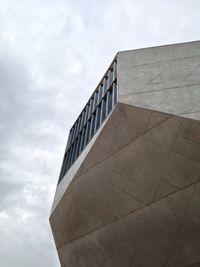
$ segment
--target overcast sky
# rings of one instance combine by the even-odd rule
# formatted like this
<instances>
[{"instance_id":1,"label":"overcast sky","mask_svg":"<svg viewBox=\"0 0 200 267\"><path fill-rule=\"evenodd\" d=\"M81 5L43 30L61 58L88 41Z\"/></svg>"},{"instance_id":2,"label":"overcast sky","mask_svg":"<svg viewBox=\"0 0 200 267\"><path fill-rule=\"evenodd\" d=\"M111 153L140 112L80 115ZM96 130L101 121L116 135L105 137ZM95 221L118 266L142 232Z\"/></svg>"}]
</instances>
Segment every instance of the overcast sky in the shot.
<instances>
[{"instance_id":1,"label":"overcast sky","mask_svg":"<svg viewBox=\"0 0 200 267\"><path fill-rule=\"evenodd\" d=\"M200 39L200 0L113 0L107 1L101 0L0 0L0 7L0 138L0 254L0 267L58 267L59 263L48 221L50 210L54 195L68 133L71 126L118 50L123 50L172 43L196 40Z\"/></svg>"}]
</instances>

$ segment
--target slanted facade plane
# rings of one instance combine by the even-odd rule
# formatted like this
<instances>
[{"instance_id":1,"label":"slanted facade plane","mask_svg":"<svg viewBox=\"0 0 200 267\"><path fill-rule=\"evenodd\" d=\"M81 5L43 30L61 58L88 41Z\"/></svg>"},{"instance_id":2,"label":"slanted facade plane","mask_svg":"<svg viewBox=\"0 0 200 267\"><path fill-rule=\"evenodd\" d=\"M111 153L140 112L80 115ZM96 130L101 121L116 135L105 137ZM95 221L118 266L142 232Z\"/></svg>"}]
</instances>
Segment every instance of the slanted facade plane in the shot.
<instances>
[{"instance_id":1,"label":"slanted facade plane","mask_svg":"<svg viewBox=\"0 0 200 267\"><path fill-rule=\"evenodd\" d=\"M50 222L57 250L62 267L161 267L179 266L183 267L200 266L200 41L118 52L105 74L72 127L70 131L50 217Z\"/></svg>"}]
</instances>

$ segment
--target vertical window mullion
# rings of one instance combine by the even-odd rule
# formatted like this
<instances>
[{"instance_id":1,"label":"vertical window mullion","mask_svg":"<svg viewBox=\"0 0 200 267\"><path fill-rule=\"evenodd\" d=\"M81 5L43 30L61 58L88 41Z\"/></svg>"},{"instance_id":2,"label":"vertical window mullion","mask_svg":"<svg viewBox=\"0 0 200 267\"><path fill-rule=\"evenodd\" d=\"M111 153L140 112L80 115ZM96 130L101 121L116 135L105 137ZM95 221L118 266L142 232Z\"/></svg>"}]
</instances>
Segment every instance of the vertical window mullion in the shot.
<instances>
[{"instance_id":1,"label":"vertical window mullion","mask_svg":"<svg viewBox=\"0 0 200 267\"><path fill-rule=\"evenodd\" d=\"M83 127L84 119L85 111L83 110L81 114L81 119L80 128L80 132Z\"/></svg>"},{"instance_id":2,"label":"vertical window mullion","mask_svg":"<svg viewBox=\"0 0 200 267\"><path fill-rule=\"evenodd\" d=\"M98 103L101 101L103 92L103 88L101 84L99 87L99 95L98 93L99 98L98 99Z\"/></svg>"},{"instance_id":3,"label":"vertical window mullion","mask_svg":"<svg viewBox=\"0 0 200 267\"><path fill-rule=\"evenodd\" d=\"M81 137L80 150L81 152L84 148L84 144L85 136L85 126L82 131Z\"/></svg>"},{"instance_id":4,"label":"vertical window mullion","mask_svg":"<svg viewBox=\"0 0 200 267\"><path fill-rule=\"evenodd\" d=\"M106 114L105 119L108 115L108 95L109 91L107 91L107 93L105 97L105 102L106 110Z\"/></svg>"},{"instance_id":5,"label":"vertical window mullion","mask_svg":"<svg viewBox=\"0 0 200 267\"><path fill-rule=\"evenodd\" d=\"M107 99L108 113L109 114L112 109L112 87L108 92Z\"/></svg>"},{"instance_id":6,"label":"vertical window mullion","mask_svg":"<svg viewBox=\"0 0 200 267\"><path fill-rule=\"evenodd\" d=\"M79 156L79 152L80 138L80 134L77 139L77 142L75 154L75 159Z\"/></svg>"},{"instance_id":7,"label":"vertical window mullion","mask_svg":"<svg viewBox=\"0 0 200 267\"><path fill-rule=\"evenodd\" d=\"M84 149L87 144L87 138L88 126L88 122L87 122L85 130L84 143Z\"/></svg>"},{"instance_id":8,"label":"vertical window mullion","mask_svg":"<svg viewBox=\"0 0 200 267\"><path fill-rule=\"evenodd\" d=\"M113 93L114 105L113 106L116 104L117 100L117 86L115 82L113 85Z\"/></svg>"},{"instance_id":9,"label":"vertical window mullion","mask_svg":"<svg viewBox=\"0 0 200 267\"><path fill-rule=\"evenodd\" d=\"M74 126L73 140L72 142L74 142L74 141L76 137L77 123L77 121Z\"/></svg>"},{"instance_id":10,"label":"vertical window mullion","mask_svg":"<svg viewBox=\"0 0 200 267\"><path fill-rule=\"evenodd\" d=\"M89 115L88 117L90 117L92 113L93 109L93 98L91 98L90 101Z\"/></svg>"},{"instance_id":11,"label":"vertical window mullion","mask_svg":"<svg viewBox=\"0 0 200 267\"><path fill-rule=\"evenodd\" d=\"M93 114L91 118L90 132L90 140L92 138L94 134L95 120L95 115Z\"/></svg>"},{"instance_id":12,"label":"vertical window mullion","mask_svg":"<svg viewBox=\"0 0 200 267\"><path fill-rule=\"evenodd\" d=\"M101 115L101 103L97 109L97 114L96 127L96 131L98 129L100 125Z\"/></svg>"},{"instance_id":13,"label":"vertical window mullion","mask_svg":"<svg viewBox=\"0 0 200 267\"><path fill-rule=\"evenodd\" d=\"M89 142L90 130L90 121L88 121L87 126L86 140L86 144L85 142L86 146Z\"/></svg>"},{"instance_id":14,"label":"vertical window mullion","mask_svg":"<svg viewBox=\"0 0 200 267\"><path fill-rule=\"evenodd\" d=\"M109 69L108 74L108 89L109 89L113 81L113 70L111 69Z\"/></svg>"},{"instance_id":15,"label":"vertical window mullion","mask_svg":"<svg viewBox=\"0 0 200 267\"><path fill-rule=\"evenodd\" d=\"M79 117L77 121L77 127L76 132L76 136L78 136L80 129L80 125L81 117Z\"/></svg>"},{"instance_id":16,"label":"vertical window mullion","mask_svg":"<svg viewBox=\"0 0 200 267\"><path fill-rule=\"evenodd\" d=\"M107 90L107 84L108 80L106 76L103 80L103 96L104 96Z\"/></svg>"},{"instance_id":17,"label":"vertical window mullion","mask_svg":"<svg viewBox=\"0 0 200 267\"><path fill-rule=\"evenodd\" d=\"M73 143L74 133L74 131L75 129L73 125L72 129L72 133L70 145Z\"/></svg>"},{"instance_id":18,"label":"vertical window mullion","mask_svg":"<svg viewBox=\"0 0 200 267\"><path fill-rule=\"evenodd\" d=\"M98 91L97 90L94 94L93 108L93 112L94 112L97 106L98 95Z\"/></svg>"},{"instance_id":19,"label":"vertical window mullion","mask_svg":"<svg viewBox=\"0 0 200 267\"><path fill-rule=\"evenodd\" d=\"M72 152L72 159L71 164L72 166L75 160L75 154L77 143L77 138L74 142L74 144Z\"/></svg>"},{"instance_id":20,"label":"vertical window mullion","mask_svg":"<svg viewBox=\"0 0 200 267\"><path fill-rule=\"evenodd\" d=\"M101 110L101 114L100 125L102 123L106 116L106 102L105 97L102 101Z\"/></svg>"},{"instance_id":21,"label":"vertical window mullion","mask_svg":"<svg viewBox=\"0 0 200 267\"><path fill-rule=\"evenodd\" d=\"M88 115L89 109L88 103L86 106L86 110L85 115L84 123L85 125L88 119Z\"/></svg>"}]
</instances>

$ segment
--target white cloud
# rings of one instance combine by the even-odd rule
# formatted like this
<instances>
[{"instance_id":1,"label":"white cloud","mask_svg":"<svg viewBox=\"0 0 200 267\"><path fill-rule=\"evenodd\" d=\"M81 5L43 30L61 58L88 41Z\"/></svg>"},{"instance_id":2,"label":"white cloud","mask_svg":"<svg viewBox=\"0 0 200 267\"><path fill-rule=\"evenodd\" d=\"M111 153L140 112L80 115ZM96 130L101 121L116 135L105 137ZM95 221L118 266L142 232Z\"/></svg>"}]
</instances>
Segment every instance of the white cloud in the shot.
<instances>
[{"instance_id":1,"label":"white cloud","mask_svg":"<svg viewBox=\"0 0 200 267\"><path fill-rule=\"evenodd\" d=\"M1 136L0 157L0 234L1 238L0 255L0 266L13 267L22 266L55 267L59 264L48 221L49 215L66 141L68 131L116 53L119 50L199 39L200 35L199 25L200 21L199 14L200 4L199 0L170 0L165 2L157 0L126 0L96 1L34 0L2 0L0 4L0 88L1 92L0 105L0 132Z\"/></svg>"}]
</instances>

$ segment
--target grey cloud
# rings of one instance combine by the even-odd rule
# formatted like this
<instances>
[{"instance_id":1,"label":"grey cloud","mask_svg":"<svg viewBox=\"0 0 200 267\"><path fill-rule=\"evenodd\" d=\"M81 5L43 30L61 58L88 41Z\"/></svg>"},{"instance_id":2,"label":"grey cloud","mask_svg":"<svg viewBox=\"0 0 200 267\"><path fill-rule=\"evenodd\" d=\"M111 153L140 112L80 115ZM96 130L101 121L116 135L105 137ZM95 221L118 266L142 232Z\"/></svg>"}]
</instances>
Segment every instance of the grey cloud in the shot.
<instances>
[{"instance_id":1,"label":"grey cloud","mask_svg":"<svg viewBox=\"0 0 200 267\"><path fill-rule=\"evenodd\" d=\"M21 192L22 185L19 183L13 181L7 180L5 179L8 177L4 176L4 178L2 172L1 174L1 178L2 176L0 183L0 210L4 210L9 206L13 204L11 199L10 196L19 192L19 189Z\"/></svg>"}]
</instances>

